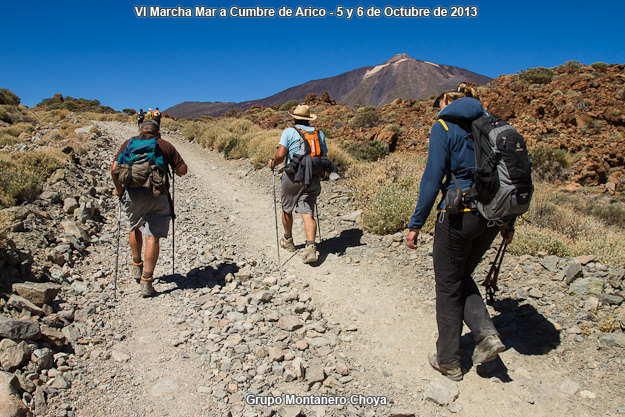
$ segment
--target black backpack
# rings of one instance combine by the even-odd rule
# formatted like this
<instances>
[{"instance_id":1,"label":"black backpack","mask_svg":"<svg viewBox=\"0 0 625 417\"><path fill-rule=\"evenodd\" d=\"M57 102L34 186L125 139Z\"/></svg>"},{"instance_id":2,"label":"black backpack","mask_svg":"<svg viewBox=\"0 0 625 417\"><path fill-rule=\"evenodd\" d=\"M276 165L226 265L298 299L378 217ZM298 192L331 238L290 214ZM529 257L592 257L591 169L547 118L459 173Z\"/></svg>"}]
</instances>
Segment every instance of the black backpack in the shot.
<instances>
[{"instance_id":1,"label":"black backpack","mask_svg":"<svg viewBox=\"0 0 625 417\"><path fill-rule=\"evenodd\" d=\"M474 185L477 192L477 208L481 215L489 220L510 220L524 213L528 210L534 189L531 176L531 166L525 141L518 131L504 120L486 114L471 122L471 135L474 141L474 146L476 162L476 171L474 175Z\"/></svg>"}]
</instances>

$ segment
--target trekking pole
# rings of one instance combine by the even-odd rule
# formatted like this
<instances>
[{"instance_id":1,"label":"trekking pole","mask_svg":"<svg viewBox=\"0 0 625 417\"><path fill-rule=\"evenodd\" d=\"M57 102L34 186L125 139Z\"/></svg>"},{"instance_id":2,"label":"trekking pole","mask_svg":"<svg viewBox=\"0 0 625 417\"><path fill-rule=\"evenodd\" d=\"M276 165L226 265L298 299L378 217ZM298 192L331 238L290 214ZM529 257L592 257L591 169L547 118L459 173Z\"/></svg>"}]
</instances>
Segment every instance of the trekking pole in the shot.
<instances>
[{"instance_id":1,"label":"trekking pole","mask_svg":"<svg viewBox=\"0 0 625 417\"><path fill-rule=\"evenodd\" d=\"M275 185L275 171L274 167L271 168L272 174L273 191L274 213L275 217L276 239L277 246L278 264L280 271L282 266L280 258L280 252L279 247L280 249L279 238L278 222L277 209L276 192Z\"/></svg>"},{"instance_id":2,"label":"trekking pole","mask_svg":"<svg viewBox=\"0 0 625 417\"><path fill-rule=\"evenodd\" d=\"M320 228L319 213L316 201L315 204L315 208L317 220L317 226L319 237L320 244L322 241L322 237Z\"/></svg>"},{"instance_id":3,"label":"trekking pole","mask_svg":"<svg viewBox=\"0 0 625 417\"><path fill-rule=\"evenodd\" d=\"M172 276L175 275L175 216L175 177L175 173L172 168L172 202L171 206L172 218Z\"/></svg>"},{"instance_id":4,"label":"trekking pole","mask_svg":"<svg viewBox=\"0 0 625 417\"><path fill-rule=\"evenodd\" d=\"M121 208L122 202L120 196L118 207L118 219L117 226L118 224L117 235L116 260L115 272L114 285L114 301L117 301L116 293L117 289L117 284L119 261L120 234L121 222Z\"/></svg>"},{"instance_id":5,"label":"trekking pole","mask_svg":"<svg viewBox=\"0 0 625 417\"><path fill-rule=\"evenodd\" d=\"M502 242L497 252L496 256L486 277L482 284L482 285L486 287L486 290L488 298L488 304L491 306L494 300L494 295L496 291L498 291L497 281L503 259L508 243L503 239Z\"/></svg>"}]
</instances>

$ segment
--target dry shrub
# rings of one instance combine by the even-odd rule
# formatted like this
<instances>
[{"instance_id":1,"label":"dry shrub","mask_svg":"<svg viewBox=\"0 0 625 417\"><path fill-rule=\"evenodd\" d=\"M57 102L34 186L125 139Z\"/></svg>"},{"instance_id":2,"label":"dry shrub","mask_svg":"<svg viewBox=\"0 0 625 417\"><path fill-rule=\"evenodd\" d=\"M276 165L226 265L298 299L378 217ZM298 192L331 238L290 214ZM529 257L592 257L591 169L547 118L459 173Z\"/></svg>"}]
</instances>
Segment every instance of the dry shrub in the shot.
<instances>
[{"instance_id":1,"label":"dry shrub","mask_svg":"<svg viewBox=\"0 0 625 417\"><path fill-rule=\"evenodd\" d=\"M414 209L418 196L420 179L425 165L425 157L412 154L406 153L402 154L393 154L374 163L364 163L353 165L348 171L347 175L351 185L355 188L357 204L363 208L363 227L367 230L377 234L393 233L405 228ZM428 232L435 225L436 211L433 210L423 229Z\"/></svg>"},{"instance_id":2,"label":"dry shrub","mask_svg":"<svg viewBox=\"0 0 625 417\"><path fill-rule=\"evenodd\" d=\"M230 151L228 157L233 158L243 158L254 157L260 150L260 154L256 156L259 162L264 158L264 162L273 157L281 132L280 130L275 129L268 131L257 131L248 133L238 138L235 145Z\"/></svg>"},{"instance_id":3,"label":"dry shrub","mask_svg":"<svg viewBox=\"0 0 625 417\"><path fill-rule=\"evenodd\" d=\"M509 249L511 253L519 255L526 254L536 255L541 252L562 257L571 255L570 249L562 237L554 233L550 233L540 228L526 224L517 225L514 239Z\"/></svg>"},{"instance_id":4,"label":"dry shrub","mask_svg":"<svg viewBox=\"0 0 625 417\"><path fill-rule=\"evenodd\" d=\"M355 188L358 202L365 204L374 196L383 185L398 183L405 189L418 194L418 189L419 183L425 164L425 158L408 153L394 154L374 163L362 163L353 165L347 173L351 185Z\"/></svg>"},{"instance_id":5,"label":"dry shrub","mask_svg":"<svg viewBox=\"0 0 625 417\"><path fill-rule=\"evenodd\" d=\"M98 136L102 136L103 134L101 130L96 126L95 125L91 127L90 132Z\"/></svg>"},{"instance_id":6,"label":"dry shrub","mask_svg":"<svg viewBox=\"0 0 625 417\"><path fill-rule=\"evenodd\" d=\"M20 152L0 152L0 206L7 207L27 201L33 200L41 190L42 185L51 173L65 165L66 157L59 149L50 148L37 150Z\"/></svg>"},{"instance_id":7,"label":"dry shrub","mask_svg":"<svg viewBox=\"0 0 625 417\"><path fill-rule=\"evenodd\" d=\"M122 113L106 114L90 112L83 112L82 115L86 118L90 120L103 121L128 122L136 122L136 118L132 115Z\"/></svg>"},{"instance_id":8,"label":"dry shrub","mask_svg":"<svg viewBox=\"0 0 625 417\"><path fill-rule=\"evenodd\" d=\"M589 196L582 193L571 195L538 188L534 196L530 209L524 216L530 223L519 222L513 243L510 249L512 253L536 255L540 252L562 256L573 256L595 254L602 263L614 265L625 265L625 235L621 224L617 225L611 225L593 210L606 204L598 200L592 200Z\"/></svg>"},{"instance_id":9,"label":"dry shrub","mask_svg":"<svg viewBox=\"0 0 625 417\"><path fill-rule=\"evenodd\" d=\"M267 140L262 142L256 147L254 152L251 156L251 162L253 166L257 169L259 169L266 166L268 160L274 157L278 141L272 136L271 140Z\"/></svg>"},{"instance_id":10,"label":"dry shrub","mask_svg":"<svg viewBox=\"0 0 625 417\"><path fill-rule=\"evenodd\" d=\"M177 131L181 130L183 125L179 122L173 119L165 118L164 117L161 121L161 129L167 129L171 131Z\"/></svg>"},{"instance_id":11,"label":"dry shrub","mask_svg":"<svg viewBox=\"0 0 625 417\"><path fill-rule=\"evenodd\" d=\"M184 136L186 140L191 141L195 140L201 132L203 127L200 122L186 121L182 123L182 127L181 132L183 136ZM198 141L199 143L199 138ZM204 146L206 145L201 145Z\"/></svg>"},{"instance_id":12,"label":"dry shrub","mask_svg":"<svg viewBox=\"0 0 625 417\"><path fill-rule=\"evenodd\" d=\"M245 119L229 118L225 118L218 121L219 125L238 136L241 136L249 132L253 132L261 130L259 126L255 125L254 123L249 120Z\"/></svg>"},{"instance_id":13,"label":"dry shrub","mask_svg":"<svg viewBox=\"0 0 625 417\"><path fill-rule=\"evenodd\" d=\"M609 315L600 321L598 327L600 332L605 333L612 333L620 330L621 328L620 321L612 316L613 315Z\"/></svg>"},{"instance_id":14,"label":"dry shrub","mask_svg":"<svg viewBox=\"0 0 625 417\"><path fill-rule=\"evenodd\" d=\"M222 127L215 125L211 125L209 126L203 126L201 130L196 139L198 143L202 146L209 149L213 149L215 143L219 137L231 134L227 130Z\"/></svg>"},{"instance_id":15,"label":"dry shrub","mask_svg":"<svg viewBox=\"0 0 625 417\"><path fill-rule=\"evenodd\" d=\"M416 201L416 196L396 184L386 184L381 187L375 195L363 209L363 227L369 232L380 235L394 233L404 229L414 209Z\"/></svg>"},{"instance_id":16,"label":"dry shrub","mask_svg":"<svg viewBox=\"0 0 625 417\"><path fill-rule=\"evenodd\" d=\"M346 171L348 168L356 163L356 160L349 154L337 145L331 143L327 144L328 152L327 157L332 160L341 172Z\"/></svg>"},{"instance_id":17,"label":"dry shrub","mask_svg":"<svg viewBox=\"0 0 625 417\"><path fill-rule=\"evenodd\" d=\"M34 128L32 124L28 123L20 122L7 127L0 128L0 135L6 134L17 138L20 134L24 133L28 133L32 132Z\"/></svg>"},{"instance_id":18,"label":"dry shrub","mask_svg":"<svg viewBox=\"0 0 625 417\"><path fill-rule=\"evenodd\" d=\"M224 129L220 129L224 132L223 133L217 134L212 145L212 148L222 153L226 147L232 140L238 137L233 133ZM219 126L215 126L215 128L219 129Z\"/></svg>"},{"instance_id":19,"label":"dry shrub","mask_svg":"<svg viewBox=\"0 0 625 417\"><path fill-rule=\"evenodd\" d=\"M0 105L0 120L7 123L13 124L21 122L31 123L35 123L37 119L34 112L24 106L20 105Z\"/></svg>"},{"instance_id":20,"label":"dry shrub","mask_svg":"<svg viewBox=\"0 0 625 417\"><path fill-rule=\"evenodd\" d=\"M19 142L19 139L11 135L7 134L0 134L0 147L13 145L14 144Z\"/></svg>"},{"instance_id":21,"label":"dry shrub","mask_svg":"<svg viewBox=\"0 0 625 417\"><path fill-rule=\"evenodd\" d=\"M43 111L38 114L39 121L42 123L55 123L59 122L64 119L69 115L69 111L64 109L56 109L58 110ZM86 117L86 113L82 115Z\"/></svg>"}]
</instances>

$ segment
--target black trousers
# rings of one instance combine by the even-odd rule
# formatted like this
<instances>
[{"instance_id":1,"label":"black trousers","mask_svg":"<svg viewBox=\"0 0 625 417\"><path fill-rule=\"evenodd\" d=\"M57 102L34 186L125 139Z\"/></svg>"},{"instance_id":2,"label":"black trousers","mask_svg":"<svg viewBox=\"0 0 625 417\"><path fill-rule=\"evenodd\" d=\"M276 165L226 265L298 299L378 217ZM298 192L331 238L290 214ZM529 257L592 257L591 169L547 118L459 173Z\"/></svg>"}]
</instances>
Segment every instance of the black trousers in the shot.
<instances>
[{"instance_id":1,"label":"black trousers","mask_svg":"<svg viewBox=\"0 0 625 417\"><path fill-rule=\"evenodd\" d=\"M477 343L487 336L498 333L490 317L478 288L471 275L485 253L500 230L499 226L487 227L487 220L473 212L454 215L441 214L444 218L436 224L433 248L433 255L436 289L436 314L438 330L437 350L438 360L441 365L451 368L459 366L462 354L460 340L464 321L471 331Z\"/></svg>"}]
</instances>

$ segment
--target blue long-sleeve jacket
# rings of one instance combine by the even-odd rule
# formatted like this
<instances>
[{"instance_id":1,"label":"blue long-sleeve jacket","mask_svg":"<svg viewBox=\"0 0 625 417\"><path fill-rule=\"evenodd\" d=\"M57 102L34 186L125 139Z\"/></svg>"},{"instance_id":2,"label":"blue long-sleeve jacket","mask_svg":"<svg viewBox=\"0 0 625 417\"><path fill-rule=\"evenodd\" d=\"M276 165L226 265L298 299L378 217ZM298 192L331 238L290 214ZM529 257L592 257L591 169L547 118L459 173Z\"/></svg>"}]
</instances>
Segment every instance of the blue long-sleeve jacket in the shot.
<instances>
[{"instance_id":1,"label":"blue long-sleeve jacket","mask_svg":"<svg viewBox=\"0 0 625 417\"><path fill-rule=\"evenodd\" d=\"M424 224L434 204L439 191L443 191L443 195L450 188L455 186L451 180L452 171L463 189L471 186L475 163L474 144L472 139L467 139L468 132L459 125L469 126L472 121L483 115L484 111L479 101L473 98L461 98L450 103L438 114L437 119L446 119L443 124L438 120L433 126L430 133L428 156L425 169L421 180L419 194L415 210L408 225L410 230L419 230Z\"/></svg>"}]
</instances>

